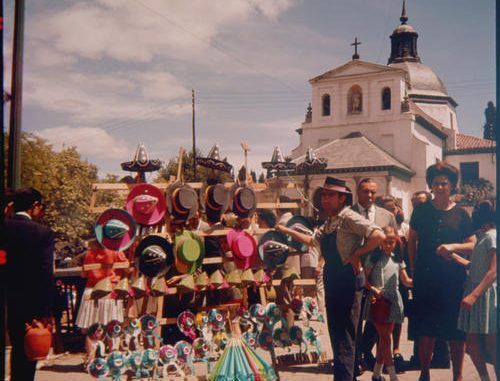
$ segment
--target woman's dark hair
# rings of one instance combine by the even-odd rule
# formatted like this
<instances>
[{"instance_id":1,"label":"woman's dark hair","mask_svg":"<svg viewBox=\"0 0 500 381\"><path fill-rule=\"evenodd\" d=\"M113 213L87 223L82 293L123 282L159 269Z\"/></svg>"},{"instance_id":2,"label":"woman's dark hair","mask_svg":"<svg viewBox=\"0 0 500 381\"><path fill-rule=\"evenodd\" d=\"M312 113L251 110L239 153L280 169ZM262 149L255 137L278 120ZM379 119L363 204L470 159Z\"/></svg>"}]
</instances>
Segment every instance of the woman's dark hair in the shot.
<instances>
[{"instance_id":1,"label":"woman's dark hair","mask_svg":"<svg viewBox=\"0 0 500 381\"><path fill-rule=\"evenodd\" d=\"M481 201L475 208L472 214L472 219L473 225L476 230L481 228L486 225L496 226L496 220L495 209L491 202L487 201Z\"/></svg>"},{"instance_id":2,"label":"woman's dark hair","mask_svg":"<svg viewBox=\"0 0 500 381\"><path fill-rule=\"evenodd\" d=\"M272 228L276 225L277 221L277 217L271 210L265 209L261 209L257 211L258 218L261 219L266 222L267 225Z\"/></svg>"},{"instance_id":3,"label":"woman's dark hair","mask_svg":"<svg viewBox=\"0 0 500 381\"><path fill-rule=\"evenodd\" d=\"M427 184L431 189L432 183L435 178L439 176L443 176L447 177L451 185L452 193L454 193L457 185L459 176L459 172L457 168L447 163L443 162L439 162L435 164L428 167L426 171L426 180Z\"/></svg>"}]
</instances>

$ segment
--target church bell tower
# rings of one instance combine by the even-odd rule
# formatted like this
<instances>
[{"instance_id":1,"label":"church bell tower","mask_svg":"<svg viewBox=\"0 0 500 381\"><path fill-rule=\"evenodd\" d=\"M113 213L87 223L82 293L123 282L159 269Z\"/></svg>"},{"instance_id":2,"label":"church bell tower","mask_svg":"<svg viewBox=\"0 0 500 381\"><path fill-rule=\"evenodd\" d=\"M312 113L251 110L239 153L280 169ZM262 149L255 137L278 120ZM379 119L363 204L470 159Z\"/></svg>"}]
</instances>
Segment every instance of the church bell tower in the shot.
<instances>
[{"instance_id":1,"label":"church bell tower","mask_svg":"<svg viewBox=\"0 0 500 381\"><path fill-rule=\"evenodd\" d=\"M401 25L395 29L390 37L391 39L391 53L388 62L388 64L404 62L421 62L417 52L417 44L418 34L413 27L407 24L408 18L406 11L406 1L403 0L402 13L400 19Z\"/></svg>"}]
</instances>

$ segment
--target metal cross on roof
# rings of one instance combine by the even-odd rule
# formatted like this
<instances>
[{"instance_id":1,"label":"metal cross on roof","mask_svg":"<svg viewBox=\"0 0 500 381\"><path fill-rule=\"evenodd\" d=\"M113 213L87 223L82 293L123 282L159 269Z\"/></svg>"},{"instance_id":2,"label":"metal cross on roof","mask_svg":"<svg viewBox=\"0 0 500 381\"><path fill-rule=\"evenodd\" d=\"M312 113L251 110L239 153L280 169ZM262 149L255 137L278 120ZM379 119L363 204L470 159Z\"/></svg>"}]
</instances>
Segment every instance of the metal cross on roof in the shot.
<instances>
[{"instance_id":1,"label":"metal cross on roof","mask_svg":"<svg viewBox=\"0 0 500 381\"><path fill-rule=\"evenodd\" d=\"M355 37L355 42L350 44L350 45L355 47L355 51L352 57L353 60L361 58L360 57L357 49L358 45L361 45L361 42L358 42L357 37Z\"/></svg>"}]
</instances>

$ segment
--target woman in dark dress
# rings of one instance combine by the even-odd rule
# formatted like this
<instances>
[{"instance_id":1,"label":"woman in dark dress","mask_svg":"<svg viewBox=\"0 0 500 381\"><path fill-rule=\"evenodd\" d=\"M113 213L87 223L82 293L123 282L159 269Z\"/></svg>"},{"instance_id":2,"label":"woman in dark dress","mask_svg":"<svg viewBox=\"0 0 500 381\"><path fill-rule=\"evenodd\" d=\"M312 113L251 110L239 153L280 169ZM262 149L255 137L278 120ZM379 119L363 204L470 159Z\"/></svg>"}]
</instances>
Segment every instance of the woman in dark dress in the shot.
<instances>
[{"instance_id":1,"label":"woman in dark dress","mask_svg":"<svg viewBox=\"0 0 500 381\"><path fill-rule=\"evenodd\" d=\"M413 272L414 286L415 317L419 339L419 352L421 371L419 381L431 380L429 369L434 346L435 337L442 338L449 341L452 360L454 381L462 381L462 369L465 347L464 342L465 338L463 333L457 329L458 314L466 276L465 269L456 263L448 261L441 256L449 250L452 243L455 252L466 249L475 242L471 221L468 213L449 199L455 189L458 181L458 169L448 164L440 162L427 168L426 180L435 198L416 207L411 217L408 250L411 271Z\"/></svg>"}]
</instances>

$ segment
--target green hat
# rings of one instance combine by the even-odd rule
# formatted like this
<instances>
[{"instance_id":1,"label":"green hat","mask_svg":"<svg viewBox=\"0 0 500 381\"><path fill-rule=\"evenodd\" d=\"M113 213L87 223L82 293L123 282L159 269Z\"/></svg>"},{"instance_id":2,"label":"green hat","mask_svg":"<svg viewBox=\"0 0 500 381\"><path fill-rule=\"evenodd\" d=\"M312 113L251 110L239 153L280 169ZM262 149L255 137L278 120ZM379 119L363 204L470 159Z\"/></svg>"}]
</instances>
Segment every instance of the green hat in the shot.
<instances>
[{"instance_id":1,"label":"green hat","mask_svg":"<svg viewBox=\"0 0 500 381\"><path fill-rule=\"evenodd\" d=\"M205 252L203 240L193 232L186 230L180 234L176 234L175 239L175 264L177 269L180 273L189 274L194 273L197 268L201 266Z\"/></svg>"}]
</instances>

